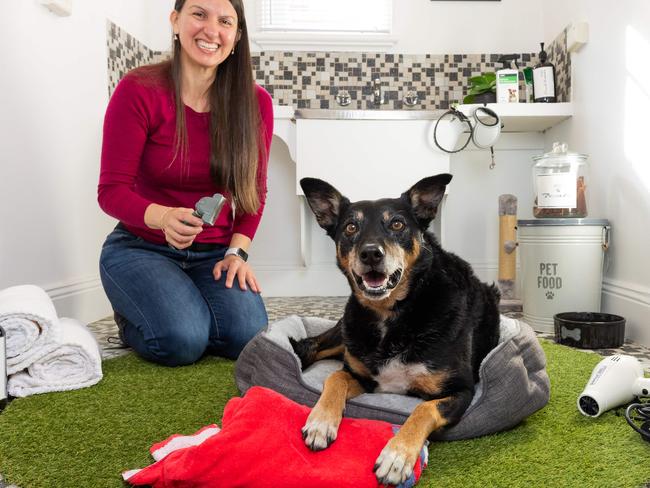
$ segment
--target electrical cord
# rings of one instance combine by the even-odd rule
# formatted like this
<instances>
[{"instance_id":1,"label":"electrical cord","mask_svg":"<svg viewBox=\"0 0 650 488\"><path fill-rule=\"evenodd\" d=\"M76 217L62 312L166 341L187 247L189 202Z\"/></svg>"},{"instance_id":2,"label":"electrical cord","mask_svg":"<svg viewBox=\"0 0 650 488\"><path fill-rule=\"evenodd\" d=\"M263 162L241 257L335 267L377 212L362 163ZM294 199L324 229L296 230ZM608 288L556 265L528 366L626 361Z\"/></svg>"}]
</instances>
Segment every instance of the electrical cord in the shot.
<instances>
[{"instance_id":1,"label":"electrical cord","mask_svg":"<svg viewBox=\"0 0 650 488\"><path fill-rule=\"evenodd\" d=\"M650 399L646 399L640 403L633 403L628 406L625 412L625 418L629 425L637 432L638 432L645 441L650 442Z\"/></svg>"}]
</instances>

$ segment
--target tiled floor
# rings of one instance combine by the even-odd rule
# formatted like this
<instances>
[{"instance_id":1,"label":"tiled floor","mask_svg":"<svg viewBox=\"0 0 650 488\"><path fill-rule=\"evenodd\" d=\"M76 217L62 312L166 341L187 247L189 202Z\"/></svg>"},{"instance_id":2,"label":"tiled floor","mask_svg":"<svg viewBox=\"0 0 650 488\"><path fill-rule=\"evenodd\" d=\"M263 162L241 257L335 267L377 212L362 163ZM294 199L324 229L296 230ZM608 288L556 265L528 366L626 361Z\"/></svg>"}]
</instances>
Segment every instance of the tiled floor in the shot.
<instances>
[{"instance_id":1,"label":"tiled floor","mask_svg":"<svg viewBox=\"0 0 650 488\"><path fill-rule=\"evenodd\" d=\"M347 299L346 297L273 297L264 299L268 315L271 322L292 314L328 318L334 320L338 319L341 315ZM114 343L112 338L109 343L109 337L117 338L117 329L111 316L90 325L98 340L103 350L103 357L108 358L127 353L130 349L122 347ZM646 367L650 368L650 349L633 343L626 343L620 348L589 351L605 356L617 353L627 354L637 357ZM541 337L553 339L553 334L537 333ZM520 314L516 312L506 312L507 315L519 318Z\"/></svg>"}]
</instances>

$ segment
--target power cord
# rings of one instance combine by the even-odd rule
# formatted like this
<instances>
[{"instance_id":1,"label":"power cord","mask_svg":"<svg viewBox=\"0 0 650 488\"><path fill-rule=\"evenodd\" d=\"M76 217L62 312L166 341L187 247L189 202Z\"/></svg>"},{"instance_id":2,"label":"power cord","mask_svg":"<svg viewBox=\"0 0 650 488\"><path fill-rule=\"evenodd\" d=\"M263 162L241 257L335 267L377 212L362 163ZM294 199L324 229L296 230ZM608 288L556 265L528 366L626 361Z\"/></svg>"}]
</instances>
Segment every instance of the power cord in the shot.
<instances>
[{"instance_id":1,"label":"power cord","mask_svg":"<svg viewBox=\"0 0 650 488\"><path fill-rule=\"evenodd\" d=\"M628 406L625 412L625 418L629 425L637 432L638 432L645 441L650 442L650 399L646 398L640 403L633 403Z\"/></svg>"}]
</instances>

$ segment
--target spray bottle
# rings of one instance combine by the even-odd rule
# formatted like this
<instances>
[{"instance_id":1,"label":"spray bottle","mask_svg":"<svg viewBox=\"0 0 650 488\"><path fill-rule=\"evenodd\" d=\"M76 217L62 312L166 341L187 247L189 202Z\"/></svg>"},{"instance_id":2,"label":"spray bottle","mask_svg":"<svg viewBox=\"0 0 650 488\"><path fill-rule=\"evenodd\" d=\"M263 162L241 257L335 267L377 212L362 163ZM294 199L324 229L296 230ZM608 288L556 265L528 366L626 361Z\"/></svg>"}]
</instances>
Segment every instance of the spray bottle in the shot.
<instances>
[{"instance_id":1,"label":"spray bottle","mask_svg":"<svg viewBox=\"0 0 650 488\"><path fill-rule=\"evenodd\" d=\"M519 103L519 74L517 60L520 56L517 54L502 55L497 61L503 63L504 67L496 72L496 85L497 103ZM515 68L511 68L514 61Z\"/></svg>"}]
</instances>

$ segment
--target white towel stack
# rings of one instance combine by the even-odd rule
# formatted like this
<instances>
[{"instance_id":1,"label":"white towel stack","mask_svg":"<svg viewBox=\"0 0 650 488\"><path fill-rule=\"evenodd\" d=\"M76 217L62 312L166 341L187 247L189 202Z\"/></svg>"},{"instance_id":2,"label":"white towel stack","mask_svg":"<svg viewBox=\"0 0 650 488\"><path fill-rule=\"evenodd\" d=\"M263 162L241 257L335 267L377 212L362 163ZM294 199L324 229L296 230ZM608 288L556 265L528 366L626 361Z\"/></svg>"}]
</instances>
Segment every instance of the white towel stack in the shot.
<instances>
[{"instance_id":1,"label":"white towel stack","mask_svg":"<svg viewBox=\"0 0 650 488\"><path fill-rule=\"evenodd\" d=\"M59 322L53 303L45 291L35 285L21 285L7 288L0 291L0 324L3 328L7 336L6 344L7 352L7 373L10 375L27 367L45 352L52 348L58 334L58 327L54 326Z\"/></svg>"},{"instance_id":2,"label":"white towel stack","mask_svg":"<svg viewBox=\"0 0 650 488\"><path fill-rule=\"evenodd\" d=\"M76 389L96 384L102 379L101 358L99 347L91 332L82 324L74 319L58 318L53 303L45 291L35 285L21 285L8 288L0 291L0 325L6 332L8 390L10 395L20 397L38 393Z\"/></svg>"}]
</instances>

